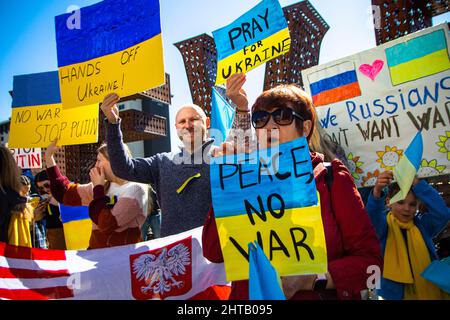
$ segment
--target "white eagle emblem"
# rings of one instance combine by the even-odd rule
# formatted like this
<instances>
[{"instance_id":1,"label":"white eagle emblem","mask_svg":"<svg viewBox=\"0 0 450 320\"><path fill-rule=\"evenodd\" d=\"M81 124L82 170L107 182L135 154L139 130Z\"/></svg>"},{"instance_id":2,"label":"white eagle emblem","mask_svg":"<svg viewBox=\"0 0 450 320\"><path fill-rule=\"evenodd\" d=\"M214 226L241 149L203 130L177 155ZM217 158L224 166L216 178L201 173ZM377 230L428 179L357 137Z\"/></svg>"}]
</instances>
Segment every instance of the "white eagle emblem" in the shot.
<instances>
[{"instance_id":1,"label":"white eagle emblem","mask_svg":"<svg viewBox=\"0 0 450 320\"><path fill-rule=\"evenodd\" d=\"M162 248L162 252L157 256L153 254L144 254L138 257L133 263L133 273L135 274L138 281L144 279L147 286L142 286L140 291L144 294L151 290L155 294L163 294L170 291L175 286L180 289L185 283L182 281L175 281L174 276L183 275L187 272L185 267L190 264L190 253L188 248L182 243L180 243L170 249Z\"/></svg>"}]
</instances>

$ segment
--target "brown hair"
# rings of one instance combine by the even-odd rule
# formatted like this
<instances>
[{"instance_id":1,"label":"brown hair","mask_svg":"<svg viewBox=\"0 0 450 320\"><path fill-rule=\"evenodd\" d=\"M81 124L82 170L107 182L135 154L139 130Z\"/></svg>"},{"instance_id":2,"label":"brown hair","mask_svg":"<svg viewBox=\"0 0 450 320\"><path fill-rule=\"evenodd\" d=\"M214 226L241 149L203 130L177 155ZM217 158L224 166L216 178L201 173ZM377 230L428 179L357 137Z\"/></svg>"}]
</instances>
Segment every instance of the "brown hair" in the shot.
<instances>
[{"instance_id":1,"label":"brown hair","mask_svg":"<svg viewBox=\"0 0 450 320\"><path fill-rule=\"evenodd\" d=\"M17 165L10 149L4 146L0 146L0 191L4 192L7 187L19 193L21 189L22 184L20 179L21 173L21 169Z\"/></svg>"},{"instance_id":2,"label":"brown hair","mask_svg":"<svg viewBox=\"0 0 450 320\"><path fill-rule=\"evenodd\" d=\"M110 160L108 151L107 146L108 145L104 142L98 147L97 152L97 153L102 154L108 161ZM131 152L129 148L125 143L124 146L125 151L130 158L132 156ZM110 187L110 181L107 181L104 187L105 193L107 193Z\"/></svg>"},{"instance_id":3,"label":"brown hair","mask_svg":"<svg viewBox=\"0 0 450 320\"><path fill-rule=\"evenodd\" d=\"M108 152L107 145L104 141L98 148L96 152L102 154L108 161L110 160ZM130 157L132 157L132 156L131 152L129 148L125 143L124 145L123 143L126 154Z\"/></svg>"},{"instance_id":4,"label":"brown hair","mask_svg":"<svg viewBox=\"0 0 450 320\"><path fill-rule=\"evenodd\" d=\"M392 182L388 187L388 189L387 194L389 198L391 198L397 194L400 190L400 188L397 182ZM412 189L412 188L408 191L411 192L417 199L417 197L414 193Z\"/></svg>"},{"instance_id":5,"label":"brown hair","mask_svg":"<svg viewBox=\"0 0 450 320\"><path fill-rule=\"evenodd\" d=\"M316 116L311 97L303 90L295 84L284 85L279 85L271 89L264 91L256 100L252 107L252 112L260 110L267 110L276 107L287 107L292 109L306 120L311 120L311 130L307 137L308 142L312 134L313 134L316 120ZM298 130L302 130L302 123L299 119L295 118L296 126Z\"/></svg>"}]
</instances>

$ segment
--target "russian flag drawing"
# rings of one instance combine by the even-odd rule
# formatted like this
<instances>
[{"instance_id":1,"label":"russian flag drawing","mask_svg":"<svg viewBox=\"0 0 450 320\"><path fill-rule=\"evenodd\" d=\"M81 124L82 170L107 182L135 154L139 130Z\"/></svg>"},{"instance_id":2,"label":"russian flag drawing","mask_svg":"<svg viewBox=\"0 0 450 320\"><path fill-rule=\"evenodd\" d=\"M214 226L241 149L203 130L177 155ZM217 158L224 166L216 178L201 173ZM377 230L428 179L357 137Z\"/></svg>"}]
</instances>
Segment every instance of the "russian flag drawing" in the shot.
<instances>
[{"instance_id":1,"label":"russian flag drawing","mask_svg":"<svg viewBox=\"0 0 450 320\"><path fill-rule=\"evenodd\" d=\"M392 83L394 86L425 77L450 69L450 63L448 54L446 37L443 30L438 30L433 32L396 45L386 49L387 62L390 71Z\"/></svg>"},{"instance_id":2,"label":"russian flag drawing","mask_svg":"<svg viewBox=\"0 0 450 320\"><path fill-rule=\"evenodd\" d=\"M347 61L331 67L309 74L308 77L311 93L315 107L322 106L356 97L361 95L361 90L358 82L356 70L353 62Z\"/></svg>"},{"instance_id":3,"label":"russian flag drawing","mask_svg":"<svg viewBox=\"0 0 450 320\"><path fill-rule=\"evenodd\" d=\"M420 167L423 151L423 141L422 136L420 130L414 138L404 153L403 157L399 161L397 165L393 170L394 177L400 187L400 191L390 199L390 204L405 199L410 189L413 182L414 178L418 171Z\"/></svg>"},{"instance_id":4,"label":"russian flag drawing","mask_svg":"<svg viewBox=\"0 0 450 320\"><path fill-rule=\"evenodd\" d=\"M105 0L93 5L81 8L79 13L80 19L80 27L70 24L74 18L72 13L63 14L55 17L56 38L58 67L62 101L64 108L77 107L84 105L101 102L106 94L114 92L122 96L126 96L162 85L165 81L159 0Z\"/></svg>"}]
</instances>

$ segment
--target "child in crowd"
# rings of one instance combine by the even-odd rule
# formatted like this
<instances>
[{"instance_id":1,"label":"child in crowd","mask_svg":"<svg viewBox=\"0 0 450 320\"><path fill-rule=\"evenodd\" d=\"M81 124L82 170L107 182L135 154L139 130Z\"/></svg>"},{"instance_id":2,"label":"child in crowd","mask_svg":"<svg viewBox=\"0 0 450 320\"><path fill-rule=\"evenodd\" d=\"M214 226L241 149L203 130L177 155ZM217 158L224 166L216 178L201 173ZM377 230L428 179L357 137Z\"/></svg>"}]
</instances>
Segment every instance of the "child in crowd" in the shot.
<instances>
[{"instance_id":1,"label":"child in crowd","mask_svg":"<svg viewBox=\"0 0 450 320\"><path fill-rule=\"evenodd\" d=\"M384 299L402 299L409 300L424 299L431 300L443 298L442 293L438 287L423 278L421 274L437 256L432 239L450 220L450 212L440 194L424 180L420 181L415 177L412 186L405 199L389 205L389 201L400 189L397 183L392 183L393 175L392 171L385 171L378 176L373 192L369 196L366 208L379 237L384 255L384 266L379 293ZM418 212L419 200L423 202L429 210L425 212Z\"/></svg>"}]
</instances>

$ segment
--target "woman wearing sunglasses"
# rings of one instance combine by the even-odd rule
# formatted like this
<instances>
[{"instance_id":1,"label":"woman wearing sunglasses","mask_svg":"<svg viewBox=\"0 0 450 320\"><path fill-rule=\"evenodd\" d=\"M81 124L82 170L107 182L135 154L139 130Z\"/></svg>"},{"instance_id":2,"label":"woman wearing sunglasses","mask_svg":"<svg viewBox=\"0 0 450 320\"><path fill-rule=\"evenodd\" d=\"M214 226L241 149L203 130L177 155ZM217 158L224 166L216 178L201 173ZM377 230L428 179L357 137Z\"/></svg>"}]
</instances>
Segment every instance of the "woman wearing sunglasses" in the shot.
<instances>
[{"instance_id":1,"label":"woman wearing sunglasses","mask_svg":"<svg viewBox=\"0 0 450 320\"><path fill-rule=\"evenodd\" d=\"M332 181L329 187L326 181L327 170L324 165L322 154L310 152L317 189L320 195L322 217L326 241L328 261L328 270L327 274L282 277L282 286L287 299L361 299L367 291L372 268L381 267L382 261L380 248L375 231L365 211L363 203L348 169L337 158L331 162L332 172ZM280 85L262 93L253 104L251 119L256 132L257 142L260 148L271 147L305 136L309 140L313 134L316 115L311 98L308 94L295 85ZM207 217L203 231L203 250L205 257L214 262L223 262L214 214L212 208ZM227 94L240 110L246 110L248 106L246 95L242 87L245 82L245 75L237 74L230 77L227 83ZM237 281L232 284L230 299L248 299L248 281Z\"/></svg>"}]
</instances>

